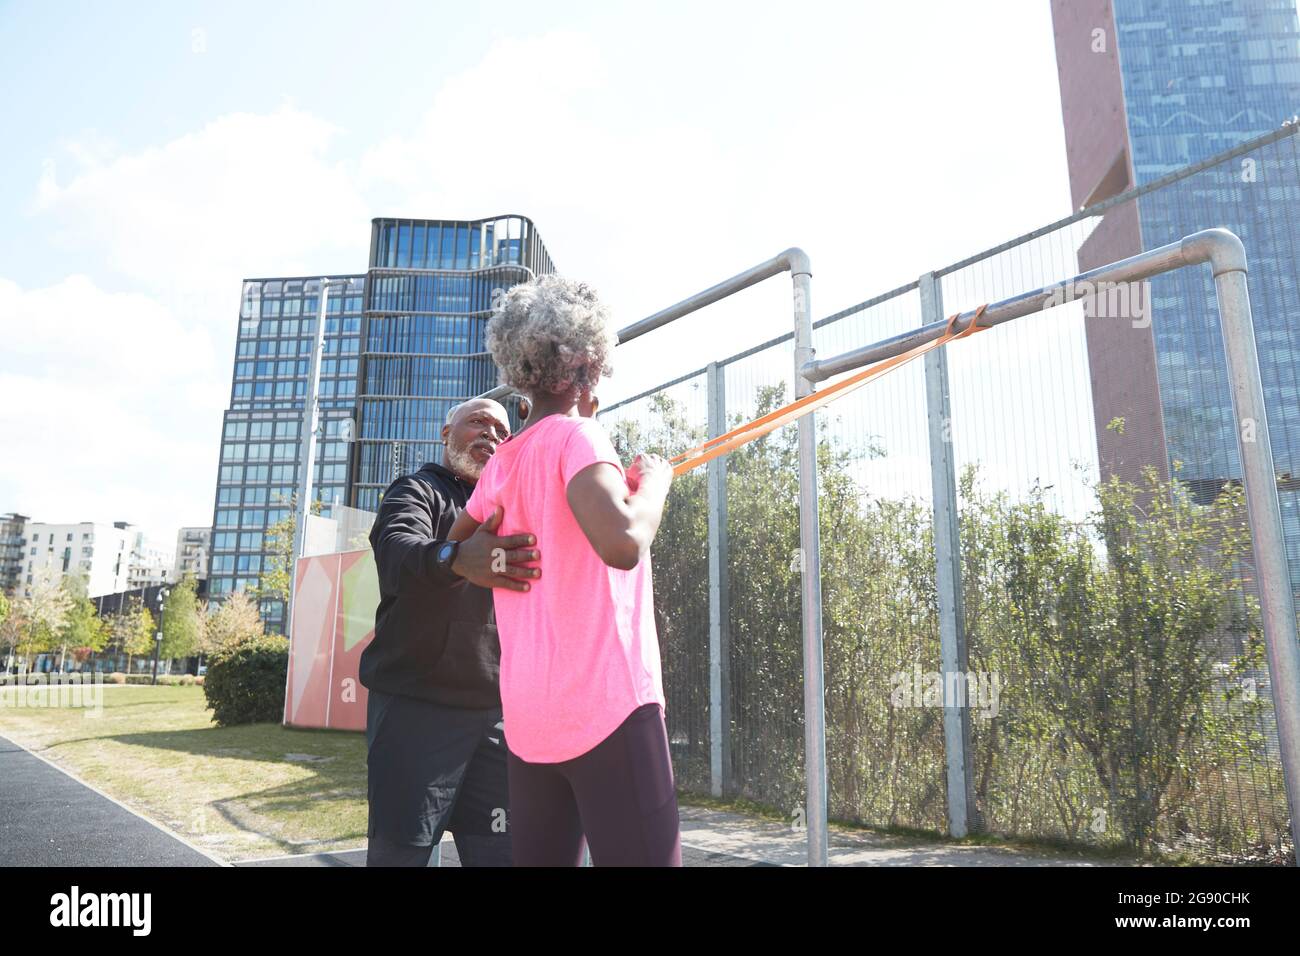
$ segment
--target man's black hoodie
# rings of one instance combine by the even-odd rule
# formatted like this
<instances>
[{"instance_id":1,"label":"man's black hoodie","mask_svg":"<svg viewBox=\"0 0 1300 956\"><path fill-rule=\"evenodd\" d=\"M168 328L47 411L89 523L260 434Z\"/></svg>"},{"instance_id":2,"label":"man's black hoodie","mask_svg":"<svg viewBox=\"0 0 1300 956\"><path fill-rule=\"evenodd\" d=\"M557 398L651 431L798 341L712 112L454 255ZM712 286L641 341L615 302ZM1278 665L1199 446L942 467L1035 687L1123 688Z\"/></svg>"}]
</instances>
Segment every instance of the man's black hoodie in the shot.
<instances>
[{"instance_id":1,"label":"man's black hoodie","mask_svg":"<svg viewBox=\"0 0 1300 956\"><path fill-rule=\"evenodd\" d=\"M364 649L359 662L359 680L370 690L418 698L457 708L499 709L499 647L492 593L438 567L435 556L473 488L442 465L428 463L416 472L399 478L386 489L370 537L378 570L381 599L377 610L374 640Z\"/></svg>"}]
</instances>

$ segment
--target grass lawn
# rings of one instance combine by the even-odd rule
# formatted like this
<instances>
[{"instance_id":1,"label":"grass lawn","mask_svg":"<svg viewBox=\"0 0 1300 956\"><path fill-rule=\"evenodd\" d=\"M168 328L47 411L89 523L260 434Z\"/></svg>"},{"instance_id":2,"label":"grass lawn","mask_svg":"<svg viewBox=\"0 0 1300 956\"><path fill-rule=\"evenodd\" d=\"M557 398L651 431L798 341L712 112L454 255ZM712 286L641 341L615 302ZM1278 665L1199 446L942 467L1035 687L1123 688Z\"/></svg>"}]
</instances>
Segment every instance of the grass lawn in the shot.
<instances>
[{"instance_id":1,"label":"grass lawn","mask_svg":"<svg viewBox=\"0 0 1300 956\"><path fill-rule=\"evenodd\" d=\"M104 686L102 713L70 707L43 707L14 705L15 688L0 688L0 733L67 770L217 856L227 860L364 847L366 838L366 744L361 733L291 729L272 723L221 729L212 725L202 687Z\"/></svg>"}]
</instances>

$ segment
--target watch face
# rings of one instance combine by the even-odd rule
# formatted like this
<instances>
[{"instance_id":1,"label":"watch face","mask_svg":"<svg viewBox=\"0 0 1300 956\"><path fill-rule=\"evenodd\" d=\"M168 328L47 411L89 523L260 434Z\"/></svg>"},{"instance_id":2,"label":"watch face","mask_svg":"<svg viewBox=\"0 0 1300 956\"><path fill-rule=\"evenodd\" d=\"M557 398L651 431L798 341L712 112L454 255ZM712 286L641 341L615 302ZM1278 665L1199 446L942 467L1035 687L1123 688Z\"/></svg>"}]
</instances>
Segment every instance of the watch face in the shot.
<instances>
[{"instance_id":1,"label":"watch face","mask_svg":"<svg viewBox=\"0 0 1300 956\"><path fill-rule=\"evenodd\" d=\"M456 543L446 542L440 548L438 554L438 561L445 564L451 560L456 550Z\"/></svg>"}]
</instances>

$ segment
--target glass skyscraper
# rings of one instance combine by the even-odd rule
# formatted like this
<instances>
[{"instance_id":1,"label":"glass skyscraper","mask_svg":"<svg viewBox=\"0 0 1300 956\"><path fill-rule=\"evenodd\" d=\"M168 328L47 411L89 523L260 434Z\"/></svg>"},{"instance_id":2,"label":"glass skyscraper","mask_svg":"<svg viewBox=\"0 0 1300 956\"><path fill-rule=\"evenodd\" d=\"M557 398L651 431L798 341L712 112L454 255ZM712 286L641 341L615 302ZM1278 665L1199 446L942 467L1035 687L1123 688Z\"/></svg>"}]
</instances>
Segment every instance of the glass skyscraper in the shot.
<instances>
[{"instance_id":1,"label":"glass skyscraper","mask_svg":"<svg viewBox=\"0 0 1300 956\"><path fill-rule=\"evenodd\" d=\"M1141 185L1275 129L1300 112L1300 29L1295 0L1236 0L1211 3L1115 0L1114 12L1135 185ZM1284 195L1269 182L1269 170L1234 164L1218 176L1189 179L1141 198L1137 207L1144 246L1152 248L1208 226L1224 226L1243 236L1252 275L1289 278L1291 282L1253 281L1252 300L1277 469L1288 473L1300 448L1299 338L1293 333L1300 311L1294 294L1300 236L1260 227L1259 203L1295 203L1299 197ZM1182 462L1182 476L1209 496L1240 471L1231 399L1213 299L1213 285L1202 270L1160 277L1152 283L1152 318L1169 458ZM1299 518L1293 501L1285 510L1289 536L1300 542ZM1282 298L1276 293L1289 285L1290 293Z\"/></svg>"},{"instance_id":2,"label":"glass skyscraper","mask_svg":"<svg viewBox=\"0 0 1300 956\"><path fill-rule=\"evenodd\" d=\"M1276 130L1300 112L1300 22L1294 0L1053 0L1053 16L1072 193L1076 206L1091 205ZM1293 479L1300 461L1300 302L1297 296L1300 217L1279 212L1297 204L1295 136L1164 186L1109 212L1080 255L1082 269L1169 243L1204 228L1223 226L1241 236L1248 255L1253 314L1293 582L1300 589L1300 484ZM1149 341L1140 344L1124 323L1094 323L1088 328L1100 459L1109 462L1117 448L1130 454L1127 475L1146 462L1182 479L1202 501L1209 501L1226 482L1241 480L1237 436L1212 280L1206 269L1165 274L1149 281ZM1112 414L1130 416L1128 439L1101 434Z\"/></svg>"},{"instance_id":3,"label":"glass skyscraper","mask_svg":"<svg viewBox=\"0 0 1300 956\"><path fill-rule=\"evenodd\" d=\"M330 276L347 284L329 289L319 394L322 433L316 449L313 495L327 518L339 504L377 511L381 492L396 477L441 457L440 430L449 407L497 384L496 370L484 348L484 330L495 294L533 275L553 272L551 261L531 221L518 215L471 221L377 219L373 222L368 275ZM230 404L223 421L209 565L209 596L216 601L235 591L257 592L268 565L265 531L288 515L298 486L303 406L316 327L320 277L246 279L242 289ZM269 631L285 630L284 602L268 597L259 603ZM347 441L341 431L350 419L355 440Z\"/></svg>"},{"instance_id":4,"label":"glass skyscraper","mask_svg":"<svg viewBox=\"0 0 1300 956\"><path fill-rule=\"evenodd\" d=\"M373 223L364 322L364 349L361 361L357 452L352 501L356 508L377 511L381 492L395 477L441 457L440 430L450 407L497 384L497 372L485 347L485 328L496 294L523 280L555 270L533 223L523 216L502 216L472 221L376 219Z\"/></svg>"},{"instance_id":5,"label":"glass skyscraper","mask_svg":"<svg viewBox=\"0 0 1300 956\"><path fill-rule=\"evenodd\" d=\"M247 279L243 284L230 405L224 416L208 572L210 599L219 600L233 591L257 592L266 563L265 531L288 515L298 485L303 407L316 328L320 278ZM364 275L329 277L346 280L346 287L332 286L328 300L319 394L324 431L315 453L314 497L323 502L322 514L328 516L333 505L347 503L350 444L339 439L340 423L354 412L360 344ZM269 630L284 630L284 605L277 599L261 601L263 616Z\"/></svg>"}]
</instances>

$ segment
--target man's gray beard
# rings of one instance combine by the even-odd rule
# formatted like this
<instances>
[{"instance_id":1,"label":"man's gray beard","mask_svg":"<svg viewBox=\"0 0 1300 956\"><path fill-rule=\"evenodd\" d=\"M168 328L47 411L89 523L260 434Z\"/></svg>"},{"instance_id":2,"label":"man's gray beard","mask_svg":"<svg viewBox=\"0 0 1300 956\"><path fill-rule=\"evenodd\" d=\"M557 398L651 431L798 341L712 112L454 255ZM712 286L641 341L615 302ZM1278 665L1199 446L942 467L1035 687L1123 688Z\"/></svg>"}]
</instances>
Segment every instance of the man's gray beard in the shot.
<instances>
[{"instance_id":1,"label":"man's gray beard","mask_svg":"<svg viewBox=\"0 0 1300 956\"><path fill-rule=\"evenodd\" d=\"M447 446L447 459L451 470L459 476L476 482L481 475L484 466L477 461L467 449L463 448L458 449Z\"/></svg>"}]
</instances>

